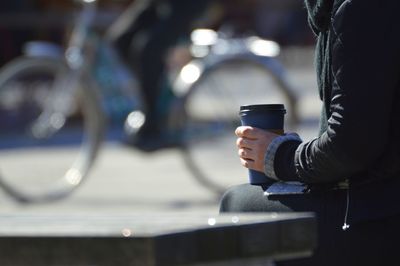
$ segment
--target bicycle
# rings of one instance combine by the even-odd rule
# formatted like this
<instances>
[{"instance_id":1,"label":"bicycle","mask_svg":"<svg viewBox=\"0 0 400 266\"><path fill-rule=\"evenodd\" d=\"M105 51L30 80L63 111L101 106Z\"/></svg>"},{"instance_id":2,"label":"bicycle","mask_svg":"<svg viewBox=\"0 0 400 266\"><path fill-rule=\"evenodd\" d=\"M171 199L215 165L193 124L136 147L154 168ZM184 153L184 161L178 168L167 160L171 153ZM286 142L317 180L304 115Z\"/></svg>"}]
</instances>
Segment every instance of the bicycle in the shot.
<instances>
[{"instance_id":1,"label":"bicycle","mask_svg":"<svg viewBox=\"0 0 400 266\"><path fill-rule=\"evenodd\" d=\"M140 125L144 119L142 111L144 106L134 75L114 55L112 47L93 30L93 22L96 11L96 0L79 0L83 6L72 32L69 41L64 51L52 44L31 42L27 54L8 63L0 70L0 119L2 126L0 134L0 186L11 196L19 202L38 202L60 199L67 196L84 182L99 152L106 126L108 114L114 110L108 104L114 88L104 91L104 83L98 82L104 75L96 75L94 67L100 52L108 60L106 73L112 72L113 83L118 83L117 108L123 107L118 114L128 115L124 126L128 129ZM234 148L234 128L239 125L238 111L240 104L284 102L288 110L287 124L294 126L298 120L296 113L296 96L286 76L284 68L275 57L279 51L279 45L271 41L262 40L256 37L237 38L225 37L212 30L199 29L193 31L191 48L194 59L183 67L173 81L171 91L174 95L166 109L168 123L166 130L180 139L179 144L175 147L181 150L184 161L195 178L203 185L220 195L233 180L230 176L228 183L221 182L225 167L239 165ZM52 156L64 156L67 165L55 165L51 163ZM42 173L30 172L30 164L35 164L43 162ZM239 166L238 176L241 180L248 173ZM51 157L39 158L42 148ZM31 151L35 152L35 158L28 158ZM214 147L210 152L206 147ZM232 149L225 149L227 144ZM133 107L133 112L128 114Z\"/></svg>"}]
</instances>

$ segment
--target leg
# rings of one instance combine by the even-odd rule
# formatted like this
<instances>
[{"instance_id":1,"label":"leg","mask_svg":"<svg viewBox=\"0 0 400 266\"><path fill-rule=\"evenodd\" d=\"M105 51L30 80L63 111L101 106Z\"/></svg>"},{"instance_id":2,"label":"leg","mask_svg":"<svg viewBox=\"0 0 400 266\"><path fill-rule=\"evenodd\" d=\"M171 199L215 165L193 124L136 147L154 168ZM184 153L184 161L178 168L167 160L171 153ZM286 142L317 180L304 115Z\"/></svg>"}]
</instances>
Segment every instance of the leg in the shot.
<instances>
[{"instance_id":1,"label":"leg","mask_svg":"<svg viewBox=\"0 0 400 266\"><path fill-rule=\"evenodd\" d=\"M313 195L307 194L297 195L275 196L274 199L264 196L262 187L248 184L245 184L233 187L226 192L222 198L220 205L220 212L291 212L295 211L304 212L316 211L321 213L323 209L323 201L315 199ZM313 264L308 257L305 259L297 259L292 262L287 261L283 262L277 262L276 265L289 266L291 265L296 266L300 266L325 265L323 263L319 264Z\"/></svg>"},{"instance_id":2,"label":"leg","mask_svg":"<svg viewBox=\"0 0 400 266\"><path fill-rule=\"evenodd\" d=\"M221 212L289 212L293 211L305 212L314 212L317 218L317 223L318 245L312 257L303 259L296 259L276 262L276 266L318 266L335 266L339 265L346 266L353 266L398 265L400 261L397 254L397 244L400 237L400 215L389 217L374 221L367 221L357 224L351 225L349 229L345 231L341 229L344 220L344 216L346 209L346 190L328 191L317 193L298 195L283 195L269 198L263 195L263 190L259 187L246 184L234 187L227 191L221 200L220 209Z\"/></svg>"},{"instance_id":3,"label":"leg","mask_svg":"<svg viewBox=\"0 0 400 266\"><path fill-rule=\"evenodd\" d=\"M127 8L110 27L105 34L105 38L109 40L116 48L117 52L121 55L121 59L125 61L127 64L132 66L132 50L131 52L132 41L135 37L140 31L144 31L150 28L157 19L156 6L150 1L136 0L131 3Z\"/></svg>"},{"instance_id":4,"label":"leg","mask_svg":"<svg viewBox=\"0 0 400 266\"><path fill-rule=\"evenodd\" d=\"M161 91L163 89L166 78L166 65L165 58L170 48L178 42L180 38L188 38L193 21L200 15L207 5L207 1L204 0L196 2L184 0L171 0L166 2L168 2L170 11L167 15L159 17L159 21L155 23L149 33L148 38L145 42L138 56L139 61L138 64L141 83L145 100L147 104L147 122L146 126L148 127L146 131L157 134L159 130L164 130L159 122L162 120L162 115L165 114L165 110L158 110Z\"/></svg>"}]
</instances>

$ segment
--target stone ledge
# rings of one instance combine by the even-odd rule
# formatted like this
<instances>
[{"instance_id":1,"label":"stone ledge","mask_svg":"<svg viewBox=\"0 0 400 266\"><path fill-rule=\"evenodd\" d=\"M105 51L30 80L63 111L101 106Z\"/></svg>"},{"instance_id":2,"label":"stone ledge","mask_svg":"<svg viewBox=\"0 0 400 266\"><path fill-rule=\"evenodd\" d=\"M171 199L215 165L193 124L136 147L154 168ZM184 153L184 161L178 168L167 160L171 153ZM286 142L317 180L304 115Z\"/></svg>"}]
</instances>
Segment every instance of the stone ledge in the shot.
<instances>
[{"instance_id":1,"label":"stone ledge","mask_svg":"<svg viewBox=\"0 0 400 266\"><path fill-rule=\"evenodd\" d=\"M117 266L121 265L154 266L193 265L208 265L222 261L243 261L257 259L269 259L304 256L309 255L316 244L316 223L312 214L249 214L227 214L214 217L202 215L162 214L124 215L118 216L82 215L70 216L56 215L48 216L0 215L0 265L60 266L69 265L79 266L104 265Z\"/></svg>"}]
</instances>

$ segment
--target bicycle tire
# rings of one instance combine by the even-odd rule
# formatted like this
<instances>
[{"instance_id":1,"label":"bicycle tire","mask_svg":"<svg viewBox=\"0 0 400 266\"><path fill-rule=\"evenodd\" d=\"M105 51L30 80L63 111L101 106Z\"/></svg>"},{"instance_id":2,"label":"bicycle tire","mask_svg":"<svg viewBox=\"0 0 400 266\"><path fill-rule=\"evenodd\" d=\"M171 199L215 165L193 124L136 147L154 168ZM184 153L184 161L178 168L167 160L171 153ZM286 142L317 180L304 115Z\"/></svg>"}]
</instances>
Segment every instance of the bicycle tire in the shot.
<instances>
[{"instance_id":1,"label":"bicycle tire","mask_svg":"<svg viewBox=\"0 0 400 266\"><path fill-rule=\"evenodd\" d=\"M81 86L76 92L72 99L75 107L68 116L60 117L52 114L50 119L56 119L52 123L59 124L58 128L45 136L45 130L39 130L36 125L42 125L46 128L50 128L46 122L38 123L38 118L50 104L55 105L62 104L49 101L56 84L62 86L59 80L66 80L71 71L61 60L37 57L22 57L14 60L4 66L0 72L0 121L2 129L0 133L0 187L17 201L26 203L50 201L64 198L77 188L84 180L95 159L101 143L104 121L95 90L89 86Z\"/></svg>"},{"instance_id":2,"label":"bicycle tire","mask_svg":"<svg viewBox=\"0 0 400 266\"><path fill-rule=\"evenodd\" d=\"M213 57L208 61L202 62L199 78L190 87L184 97L186 119L184 127L182 153L185 164L199 183L219 195L225 192L228 187L235 184L248 182L247 177L247 170L241 166L237 153L234 131L240 124L238 113L240 105L262 103L282 103L286 106L285 128L289 130L295 129L298 123L296 96L292 87L288 81L284 70L277 60L273 58L250 55L232 55L234 56Z\"/></svg>"}]
</instances>

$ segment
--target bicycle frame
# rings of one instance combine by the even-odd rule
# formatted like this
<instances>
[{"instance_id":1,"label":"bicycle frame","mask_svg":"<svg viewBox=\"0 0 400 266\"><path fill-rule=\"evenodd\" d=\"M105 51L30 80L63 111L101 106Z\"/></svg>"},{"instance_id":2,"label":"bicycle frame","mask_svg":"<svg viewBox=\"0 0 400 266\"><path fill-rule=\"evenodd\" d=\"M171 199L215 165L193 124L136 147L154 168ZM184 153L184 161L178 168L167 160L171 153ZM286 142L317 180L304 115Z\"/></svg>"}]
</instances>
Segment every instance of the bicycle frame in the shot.
<instances>
[{"instance_id":1,"label":"bicycle frame","mask_svg":"<svg viewBox=\"0 0 400 266\"><path fill-rule=\"evenodd\" d=\"M96 0L79 0L83 6L83 8L76 22L72 31L70 40L65 51L65 58L68 65L73 69L78 69L82 67L85 62L88 61L84 59L87 54L84 54L84 49L87 44L87 39L91 30L92 25L95 17L97 6Z\"/></svg>"},{"instance_id":2,"label":"bicycle frame","mask_svg":"<svg viewBox=\"0 0 400 266\"><path fill-rule=\"evenodd\" d=\"M63 61L70 71L64 79L70 81L63 86L59 86L62 93L72 95L77 92L70 91L77 88L78 83L88 85L99 94L100 102L103 98L103 112L111 119L114 117L119 120L125 119L128 114L126 109L135 109L142 110L145 108L137 80L134 74L125 66L116 53L107 38L97 34L93 27L95 20L97 8L97 0L80 0L78 1L82 7L75 20L65 49L62 49L54 44L43 42L32 42L28 43L26 51L28 56L35 56L54 57L58 60ZM119 110L115 104L111 105L106 101L114 97L119 97L118 100L125 110ZM49 47L51 51L59 51L54 53L42 52L40 51L49 51ZM107 68L107 71L101 71L101 68ZM76 85L70 82L75 81Z\"/></svg>"},{"instance_id":3,"label":"bicycle frame","mask_svg":"<svg viewBox=\"0 0 400 266\"><path fill-rule=\"evenodd\" d=\"M54 83L53 89L50 96L51 100L45 101L44 109L37 119L33 122L31 127L32 135L39 139L42 138L48 138L53 134L63 127L67 117L73 112L73 99L77 92L78 84L83 77L83 73L88 69L91 64L89 60L89 55L84 50L87 43L88 34L93 21L96 9L95 5L96 1L82 0L84 7L77 22L74 26L69 43L64 53L64 60L68 68L68 72L58 76ZM39 55L47 57L46 54ZM39 46L44 44L38 43Z\"/></svg>"},{"instance_id":4,"label":"bicycle frame","mask_svg":"<svg viewBox=\"0 0 400 266\"><path fill-rule=\"evenodd\" d=\"M84 138L79 155L80 159L69 168L62 179L62 188L45 195L33 195L18 193L19 189L2 182L0 177L0 185L16 198L26 202L64 197L80 184L91 167L101 142L106 115L114 115L103 105L111 99L107 93L115 93L115 88L106 88L99 78L106 76L97 72L99 66L106 66L105 73L118 81L117 87L127 94L120 95L122 99L129 102L129 111L136 111L122 117L125 121L125 133L129 133L129 129L139 129L145 118L140 111L145 109L144 102L135 77L113 53L106 36L98 36L93 28L97 9L97 0L78 0L82 7L75 20L65 50L46 43L37 43L46 49L27 49L27 56L36 58L20 58L10 66L3 76L10 79L21 71L28 71L34 67L51 69L55 82L49 86L49 92L38 116L34 116L31 130L36 138L45 140L53 136L60 130L69 128L63 124L73 113L73 105L82 103L82 113L85 120L79 125L83 128ZM276 80L277 86L289 101L289 105L295 105L295 99L290 88L286 83L285 71L275 57L280 48L276 43L253 37L236 39L219 35L215 31L201 29L192 33L192 60L181 69L178 79L172 86L173 102L165 107L166 121L163 129L171 136L182 151L185 162L199 182L217 193L222 192L224 188L220 189L203 171L191 154L191 146L185 141L192 136L187 133L190 126L188 121L196 117L187 107L191 99L196 98L197 85L211 76L214 70L228 66L230 62L238 62L246 67L256 64ZM212 97L229 102L229 110L234 109L233 117L237 107L229 97L221 98L212 93ZM219 117L211 117L209 125L215 124L213 118L218 123L231 123L227 120L218 121ZM101 61L108 57L116 61ZM138 0L141 5L148 0ZM208 37L198 36L205 33ZM268 49L259 49L261 46Z\"/></svg>"}]
</instances>

